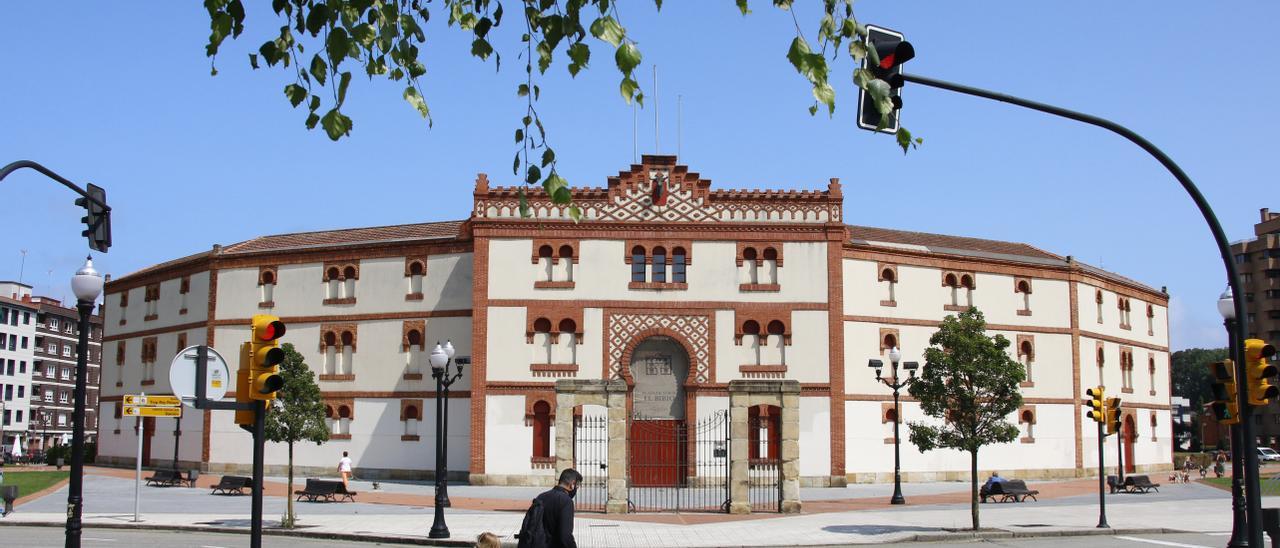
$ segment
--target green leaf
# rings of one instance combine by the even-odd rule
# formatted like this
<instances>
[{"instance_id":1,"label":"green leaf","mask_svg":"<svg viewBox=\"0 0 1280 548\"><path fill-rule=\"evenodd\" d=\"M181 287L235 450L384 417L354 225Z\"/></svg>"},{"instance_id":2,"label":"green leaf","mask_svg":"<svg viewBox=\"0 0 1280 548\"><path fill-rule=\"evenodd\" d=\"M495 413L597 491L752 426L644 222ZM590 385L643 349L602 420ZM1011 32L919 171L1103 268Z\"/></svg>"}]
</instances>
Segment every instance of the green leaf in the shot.
<instances>
[{"instance_id":1,"label":"green leaf","mask_svg":"<svg viewBox=\"0 0 1280 548\"><path fill-rule=\"evenodd\" d=\"M568 209L569 216L574 223L580 223L582 215L580 207L576 206L570 206Z\"/></svg>"},{"instance_id":2,"label":"green leaf","mask_svg":"<svg viewBox=\"0 0 1280 548\"><path fill-rule=\"evenodd\" d=\"M347 57L350 49L350 41L347 32L341 27L337 27L330 31L326 43L326 50L331 61L335 68Z\"/></svg>"},{"instance_id":3,"label":"green leaf","mask_svg":"<svg viewBox=\"0 0 1280 548\"><path fill-rule=\"evenodd\" d=\"M848 47L850 56L856 60L861 61L866 57L868 48L865 42L858 40L850 40Z\"/></svg>"},{"instance_id":4,"label":"green leaf","mask_svg":"<svg viewBox=\"0 0 1280 548\"><path fill-rule=\"evenodd\" d=\"M284 91L290 102L295 108L305 100L308 92L305 88L296 84L290 84L285 86Z\"/></svg>"},{"instance_id":5,"label":"green leaf","mask_svg":"<svg viewBox=\"0 0 1280 548\"><path fill-rule=\"evenodd\" d=\"M517 93L519 97L526 97L529 93L529 88L528 84L519 84Z\"/></svg>"},{"instance_id":6,"label":"green leaf","mask_svg":"<svg viewBox=\"0 0 1280 548\"><path fill-rule=\"evenodd\" d=\"M747 15L751 12L748 6L748 0L736 0L736 4L738 8L743 16Z\"/></svg>"},{"instance_id":7,"label":"green leaf","mask_svg":"<svg viewBox=\"0 0 1280 548\"><path fill-rule=\"evenodd\" d=\"M310 12L306 18L306 30L313 36L318 35L328 22L329 18L329 8L324 2L313 6Z\"/></svg>"},{"instance_id":8,"label":"green leaf","mask_svg":"<svg viewBox=\"0 0 1280 548\"><path fill-rule=\"evenodd\" d=\"M319 85L324 86L325 84L328 73L328 65L319 54L315 54L312 59L309 71L312 77L315 78Z\"/></svg>"},{"instance_id":9,"label":"green leaf","mask_svg":"<svg viewBox=\"0 0 1280 548\"><path fill-rule=\"evenodd\" d=\"M515 129L514 142L518 144L523 142L525 138L524 130L520 128Z\"/></svg>"},{"instance_id":10,"label":"green leaf","mask_svg":"<svg viewBox=\"0 0 1280 548\"><path fill-rule=\"evenodd\" d=\"M618 24L612 17L607 15L596 19L590 26L590 31L593 36L610 44L616 47L620 45L625 35L625 29ZM746 0L739 0L742 4Z\"/></svg>"},{"instance_id":11,"label":"green leaf","mask_svg":"<svg viewBox=\"0 0 1280 548\"><path fill-rule=\"evenodd\" d=\"M629 77L624 77L621 82L620 87L620 91L627 104L631 103L639 87L637 82Z\"/></svg>"},{"instance_id":12,"label":"green leaf","mask_svg":"<svg viewBox=\"0 0 1280 548\"><path fill-rule=\"evenodd\" d=\"M571 62L568 67L571 76L575 76L583 68L587 67L590 55L589 46L580 42L569 45L568 52Z\"/></svg>"},{"instance_id":13,"label":"green leaf","mask_svg":"<svg viewBox=\"0 0 1280 548\"><path fill-rule=\"evenodd\" d=\"M912 135L906 128L900 127L895 134L898 145L904 150L904 155L908 152L909 148L916 148L922 143L922 139L917 138L913 139Z\"/></svg>"},{"instance_id":14,"label":"green leaf","mask_svg":"<svg viewBox=\"0 0 1280 548\"><path fill-rule=\"evenodd\" d=\"M275 41L267 41L259 48L259 52L266 61L269 66L274 66L279 60L279 51Z\"/></svg>"},{"instance_id":15,"label":"green leaf","mask_svg":"<svg viewBox=\"0 0 1280 548\"><path fill-rule=\"evenodd\" d=\"M338 94L338 105L340 106L344 103L348 85L349 85L352 76L349 70L341 73L337 92Z\"/></svg>"},{"instance_id":16,"label":"green leaf","mask_svg":"<svg viewBox=\"0 0 1280 548\"><path fill-rule=\"evenodd\" d=\"M529 218L532 216L529 205L526 193L523 187L518 189L518 205L521 218Z\"/></svg>"},{"instance_id":17,"label":"green leaf","mask_svg":"<svg viewBox=\"0 0 1280 548\"><path fill-rule=\"evenodd\" d=\"M824 83L813 86L813 94L816 100L828 107L829 115L833 115L835 106L835 92L831 85Z\"/></svg>"},{"instance_id":18,"label":"green leaf","mask_svg":"<svg viewBox=\"0 0 1280 548\"><path fill-rule=\"evenodd\" d=\"M344 136L348 136L352 128L352 120L334 108L327 112L321 119L321 124L331 140L336 141Z\"/></svg>"},{"instance_id":19,"label":"green leaf","mask_svg":"<svg viewBox=\"0 0 1280 548\"><path fill-rule=\"evenodd\" d=\"M309 110L313 112L317 110L321 104L321 98L317 95L313 95L310 97Z\"/></svg>"},{"instance_id":20,"label":"green leaf","mask_svg":"<svg viewBox=\"0 0 1280 548\"><path fill-rule=\"evenodd\" d=\"M250 53L249 56L250 63L252 68L256 70L259 68L258 58L258 54L254 54Z\"/></svg>"},{"instance_id":21,"label":"green leaf","mask_svg":"<svg viewBox=\"0 0 1280 548\"><path fill-rule=\"evenodd\" d=\"M540 41L535 48L538 55L538 68L541 73L545 73L552 61L552 50L549 44L544 41Z\"/></svg>"},{"instance_id":22,"label":"green leaf","mask_svg":"<svg viewBox=\"0 0 1280 548\"><path fill-rule=\"evenodd\" d=\"M555 154L553 150L549 148L546 148L543 153L541 163L544 168L555 161Z\"/></svg>"},{"instance_id":23,"label":"green leaf","mask_svg":"<svg viewBox=\"0 0 1280 548\"><path fill-rule=\"evenodd\" d=\"M539 167L535 165L531 165L527 167L526 178L526 183L531 184L536 184L541 178L541 171Z\"/></svg>"},{"instance_id":24,"label":"green leaf","mask_svg":"<svg viewBox=\"0 0 1280 548\"><path fill-rule=\"evenodd\" d=\"M493 49L490 43L486 39L478 38L472 41L471 54L482 59L487 59L487 57L493 53Z\"/></svg>"},{"instance_id":25,"label":"green leaf","mask_svg":"<svg viewBox=\"0 0 1280 548\"><path fill-rule=\"evenodd\" d=\"M615 59L618 69L625 74L630 74L640 63L642 59L640 51L633 44L627 43L618 47L615 54Z\"/></svg>"},{"instance_id":26,"label":"green leaf","mask_svg":"<svg viewBox=\"0 0 1280 548\"><path fill-rule=\"evenodd\" d=\"M373 44L377 35L373 27L367 23L363 23L353 28L351 34L353 39L365 48L370 48Z\"/></svg>"},{"instance_id":27,"label":"green leaf","mask_svg":"<svg viewBox=\"0 0 1280 548\"><path fill-rule=\"evenodd\" d=\"M430 119L429 110L425 101L415 86L407 86L403 93L404 99L412 105L419 113L423 118Z\"/></svg>"},{"instance_id":28,"label":"green leaf","mask_svg":"<svg viewBox=\"0 0 1280 548\"><path fill-rule=\"evenodd\" d=\"M566 204L570 202L571 198L571 194L566 180L559 176L556 172L552 171L543 183L543 187L551 198L553 203L560 204Z\"/></svg>"}]
</instances>

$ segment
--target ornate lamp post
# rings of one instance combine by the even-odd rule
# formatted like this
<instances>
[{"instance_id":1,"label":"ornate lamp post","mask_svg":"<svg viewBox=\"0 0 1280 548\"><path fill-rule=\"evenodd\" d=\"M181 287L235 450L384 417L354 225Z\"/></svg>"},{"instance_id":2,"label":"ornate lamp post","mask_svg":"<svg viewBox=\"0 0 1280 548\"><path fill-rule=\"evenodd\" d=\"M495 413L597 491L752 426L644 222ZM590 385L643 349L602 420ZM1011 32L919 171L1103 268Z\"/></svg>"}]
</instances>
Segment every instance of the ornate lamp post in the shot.
<instances>
[{"instance_id":1,"label":"ornate lamp post","mask_svg":"<svg viewBox=\"0 0 1280 548\"><path fill-rule=\"evenodd\" d=\"M1244 475L1244 445L1240 425L1230 425L1230 442L1232 461L1232 530L1228 548L1243 547L1248 546L1246 521L1245 498L1243 491ZM1228 333L1228 357L1238 363L1236 332L1236 312L1232 293L1229 287L1217 301L1218 310L1224 319L1224 324ZM1244 378L1236 381L1243 382ZM1234 398L1236 394L1229 395Z\"/></svg>"},{"instance_id":2,"label":"ornate lamp post","mask_svg":"<svg viewBox=\"0 0 1280 548\"><path fill-rule=\"evenodd\" d=\"M429 357L433 377L436 381L436 450L434 519L428 538L450 538L450 533L444 519L444 509L448 504L446 487L447 461L445 454L447 446L447 410L445 399L449 387L461 377L463 364L458 364L456 374L449 376L448 367L454 358L455 350L450 340L443 346L438 342Z\"/></svg>"},{"instance_id":3,"label":"ornate lamp post","mask_svg":"<svg viewBox=\"0 0 1280 548\"><path fill-rule=\"evenodd\" d=\"M91 257L88 257L84 266L76 272L71 281L73 292L77 298L77 309L79 313L79 331L75 379L71 467L69 487L65 544L66 548L79 548L81 537L83 462L84 447L88 341L90 326L90 320L96 300L103 290L104 280L93 267Z\"/></svg>"},{"instance_id":4,"label":"ornate lamp post","mask_svg":"<svg viewBox=\"0 0 1280 548\"><path fill-rule=\"evenodd\" d=\"M894 492L890 502L894 505L905 504L905 499L902 494L900 472L900 439L899 434L900 412L899 395L900 389L909 385L915 378L915 373L919 366L918 362L905 362L902 367L909 372L909 378L899 380L898 371L901 355L899 348L895 347L890 350L889 355L892 368L892 375L891 380L881 377L882 360L874 359L869 360L868 366L875 369L876 380L893 389L894 403L894 419L893 423L894 443Z\"/></svg>"}]
</instances>

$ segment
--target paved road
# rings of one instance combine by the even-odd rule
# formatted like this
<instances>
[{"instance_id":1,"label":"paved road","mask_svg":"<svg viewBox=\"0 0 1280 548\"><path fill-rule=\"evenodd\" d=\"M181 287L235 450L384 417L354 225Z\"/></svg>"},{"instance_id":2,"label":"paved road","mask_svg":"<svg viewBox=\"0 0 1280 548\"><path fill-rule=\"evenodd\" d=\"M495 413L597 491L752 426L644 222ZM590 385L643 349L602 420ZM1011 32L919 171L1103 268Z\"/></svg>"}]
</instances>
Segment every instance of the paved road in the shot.
<instances>
[{"instance_id":1,"label":"paved road","mask_svg":"<svg viewBox=\"0 0 1280 548\"><path fill-rule=\"evenodd\" d=\"M112 529L85 529L82 534L82 547L89 548L237 548L248 545L248 536L232 534L143 530L139 531ZM51 527L26 527L6 526L0 528L0 536L4 539L3 544L9 546L21 546L33 548L52 548L65 546L64 529ZM367 548L380 545L376 543L350 542L321 539L306 539L278 536L268 536L263 539L263 545L275 548L303 547L307 548L330 547L350 547Z\"/></svg>"},{"instance_id":2,"label":"paved road","mask_svg":"<svg viewBox=\"0 0 1280 548\"><path fill-rule=\"evenodd\" d=\"M1187 533L1183 534L1098 536L1052 537L1009 539L978 540L958 542L904 543L897 546L930 547L989 547L1044 548L1149 548L1164 547L1187 548L1219 548L1225 545L1229 537L1227 533Z\"/></svg>"}]
</instances>

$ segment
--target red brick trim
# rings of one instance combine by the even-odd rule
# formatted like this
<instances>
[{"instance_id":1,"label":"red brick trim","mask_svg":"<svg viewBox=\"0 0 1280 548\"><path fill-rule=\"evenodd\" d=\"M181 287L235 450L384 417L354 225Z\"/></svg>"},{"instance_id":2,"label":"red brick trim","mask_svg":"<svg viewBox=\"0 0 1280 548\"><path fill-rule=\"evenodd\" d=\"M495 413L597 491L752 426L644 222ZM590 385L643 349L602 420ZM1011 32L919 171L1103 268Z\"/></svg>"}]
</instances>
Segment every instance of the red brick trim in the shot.
<instances>
[{"instance_id":1,"label":"red brick trim","mask_svg":"<svg viewBox=\"0 0 1280 548\"><path fill-rule=\"evenodd\" d=\"M621 312L637 311L643 313L652 313L656 311L672 311L737 309L756 305L739 301L705 301L683 300L660 301L618 300L594 300L586 299L576 300L524 299L493 299L486 301L487 306L500 307L530 307L570 303L575 307L586 308L605 308ZM827 311L829 306L825 303L785 303L789 310ZM934 322L935 326L940 322Z\"/></svg>"},{"instance_id":2,"label":"red brick trim","mask_svg":"<svg viewBox=\"0 0 1280 548\"><path fill-rule=\"evenodd\" d=\"M544 280L542 281L534 281L534 289L571 289L577 286L574 281L548 281Z\"/></svg>"},{"instance_id":3,"label":"red brick trim","mask_svg":"<svg viewBox=\"0 0 1280 548\"><path fill-rule=\"evenodd\" d=\"M424 295L420 291L416 293L410 293L405 295L405 301L420 301L424 300Z\"/></svg>"},{"instance_id":4,"label":"red brick trim","mask_svg":"<svg viewBox=\"0 0 1280 548\"><path fill-rule=\"evenodd\" d=\"M755 334L764 337L771 334L769 327L775 322L782 323L782 333L784 345L790 345L792 337L791 320L792 311L785 305L766 304L766 305L742 306L735 310L735 345L741 345L743 337L746 333L745 326L748 321L754 321L758 330Z\"/></svg>"},{"instance_id":5,"label":"red brick trim","mask_svg":"<svg viewBox=\"0 0 1280 548\"><path fill-rule=\"evenodd\" d=\"M530 370L535 377L571 377L575 376L579 370L578 364L530 364Z\"/></svg>"},{"instance_id":6,"label":"red brick trim","mask_svg":"<svg viewBox=\"0 0 1280 548\"><path fill-rule=\"evenodd\" d=\"M488 309L489 241L479 237L474 243L473 258L473 278L472 303L473 314L472 343L471 421L470 430L470 474L485 474L485 455L487 399L487 313Z\"/></svg>"},{"instance_id":7,"label":"red brick trim","mask_svg":"<svg viewBox=\"0 0 1280 548\"><path fill-rule=\"evenodd\" d=\"M757 365L752 364L748 365L739 365L739 373L745 378L784 378L787 371L787 365Z\"/></svg>"},{"instance_id":8,"label":"red brick trim","mask_svg":"<svg viewBox=\"0 0 1280 548\"><path fill-rule=\"evenodd\" d=\"M555 391L539 390L529 392L525 394L524 416L526 423L532 420L535 414L534 406L539 402L547 402L549 409L549 416L553 423L556 415L556 395Z\"/></svg>"},{"instance_id":9,"label":"red brick trim","mask_svg":"<svg viewBox=\"0 0 1280 548\"><path fill-rule=\"evenodd\" d=\"M881 425L895 421L894 420L893 412L895 411L895 404L891 401L886 402L882 402L880 408ZM903 423L902 419L899 415L896 419L899 424Z\"/></svg>"},{"instance_id":10,"label":"red brick trim","mask_svg":"<svg viewBox=\"0 0 1280 548\"><path fill-rule=\"evenodd\" d=\"M896 307L897 305L896 300L881 300L879 304L883 307Z\"/></svg>"},{"instance_id":11,"label":"red brick trim","mask_svg":"<svg viewBox=\"0 0 1280 548\"><path fill-rule=\"evenodd\" d=\"M1080 401L1082 392L1081 381L1081 361L1079 309L1079 298L1077 278L1074 273L1068 278L1069 296L1069 307L1072 362L1072 403ZM1080 470L1083 466L1083 423L1082 412L1073 412L1074 440L1074 467Z\"/></svg>"},{"instance_id":12,"label":"red brick trim","mask_svg":"<svg viewBox=\"0 0 1280 548\"><path fill-rule=\"evenodd\" d=\"M1036 405L1022 405L1017 412L1017 418L1018 424L1030 423L1032 425L1036 424ZM1035 443L1035 438L1032 436L1024 436L1020 438L1020 442L1026 444ZM1030 414L1029 420L1027 420L1026 414Z\"/></svg>"},{"instance_id":13,"label":"red brick trim","mask_svg":"<svg viewBox=\"0 0 1280 548\"><path fill-rule=\"evenodd\" d=\"M966 305L956 305L944 304L943 307L944 311L959 312L963 312L967 311L970 307Z\"/></svg>"},{"instance_id":14,"label":"red brick trim","mask_svg":"<svg viewBox=\"0 0 1280 548\"><path fill-rule=\"evenodd\" d=\"M320 381L341 382L353 382L355 378L354 374L321 374L317 377Z\"/></svg>"},{"instance_id":15,"label":"red brick trim","mask_svg":"<svg viewBox=\"0 0 1280 548\"><path fill-rule=\"evenodd\" d=\"M419 345L423 351L426 346L426 320L406 320L402 322L402 329L401 352L408 352L410 349L410 332L415 331L419 334Z\"/></svg>"},{"instance_id":16,"label":"red brick trim","mask_svg":"<svg viewBox=\"0 0 1280 548\"><path fill-rule=\"evenodd\" d=\"M780 284L774 283L770 284L748 283L739 284L739 290L743 292L780 292Z\"/></svg>"},{"instance_id":17,"label":"red brick trim","mask_svg":"<svg viewBox=\"0 0 1280 548\"><path fill-rule=\"evenodd\" d=\"M329 298L323 299L322 304L325 305L352 305L356 304L356 297L345 297L343 298Z\"/></svg>"},{"instance_id":18,"label":"red brick trim","mask_svg":"<svg viewBox=\"0 0 1280 548\"><path fill-rule=\"evenodd\" d=\"M134 338L165 334L177 331L183 331L203 327L207 327L207 322L202 321L200 322L194 322L172 326L111 335L103 337L102 342L124 341ZM226 325L249 325L249 319L236 323L230 323Z\"/></svg>"},{"instance_id":19,"label":"red brick trim","mask_svg":"<svg viewBox=\"0 0 1280 548\"><path fill-rule=\"evenodd\" d=\"M632 265L632 251L637 246L645 249L645 263L652 265L654 260L653 252L656 247L663 247L666 252L665 264L670 265L674 263L673 252L676 248L682 248L685 252L685 266L692 265L692 240L650 239L627 239L624 251L624 264Z\"/></svg>"},{"instance_id":20,"label":"red brick trim","mask_svg":"<svg viewBox=\"0 0 1280 548\"><path fill-rule=\"evenodd\" d=\"M1020 358L1027 357L1028 359L1026 364L1027 368L1027 380L1020 383L1020 387L1033 387L1035 386L1032 374L1030 370L1034 364L1035 356L1035 346L1034 335L1028 334L1016 334L1015 348L1016 356ZM1029 352L1024 347L1024 345L1029 345Z\"/></svg>"},{"instance_id":21,"label":"red brick trim","mask_svg":"<svg viewBox=\"0 0 1280 548\"><path fill-rule=\"evenodd\" d=\"M349 323L322 323L320 327L319 350L323 354L327 348L331 344L341 351L344 347L344 336L348 334L353 353L356 351L358 338L358 323L351 322Z\"/></svg>"},{"instance_id":22,"label":"red brick trim","mask_svg":"<svg viewBox=\"0 0 1280 548\"><path fill-rule=\"evenodd\" d=\"M261 309L267 309L276 307L274 301L267 301L258 303L258 307Z\"/></svg>"},{"instance_id":23,"label":"red brick trim","mask_svg":"<svg viewBox=\"0 0 1280 548\"><path fill-rule=\"evenodd\" d=\"M399 419L401 422L408 420L408 410L411 406L416 408L417 412L417 420L421 421L425 415L424 399L402 399L400 402L400 412Z\"/></svg>"},{"instance_id":24,"label":"red brick trim","mask_svg":"<svg viewBox=\"0 0 1280 548\"><path fill-rule=\"evenodd\" d=\"M401 441L409 441L413 442L420 441L420 435L401 435Z\"/></svg>"},{"instance_id":25,"label":"red brick trim","mask_svg":"<svg viewBox=\"0 0 1280 548\"><path fill-rule=\"evenodd\" d=\"M149 379L151 380L142 380L140 384L142 385L140 386L149 386L154 385L156 381L153 379Z\"/></svg>"},{"instance_id":26,"label":"red brick trim","mask_svg":"<svg viewBox=\"0 0 1280 548\"><path fill-rule=\"evenodd\" d=\"M826 260L828 287L827 309L828 325L829 384L827 388L830 416L830 473L832 477L844 478L846 471L846 433L844 396L845 384L845 347L843 317L844 280L843 275L843 245L846 240L846 227L842 224L838 226L827 225L825 235L828 242L828 250ZM833 197L840 192L838 179L831 179L829 188ZM800 389L805 393L805 384Z\"/></svg>"},{"instance_id":27,"label":"red brick trim","mask_svg":"<svg viewBox=\"0 0 1280 548\"><path fill-rule=\"evenodd\" d=\"M421 380L424 378L422 373L405 373L401 376L403 380Z\"/></svg>"},{"instance_id":28,"label":"red brick trim","mask_svg":"<svg viewBox=\"0 0 1280 548\"><path fill-rule=\"evenodd\" d=\"M421 271L421 275L425 278L427 274L427 267L428 263L426 255L421 255L417 256L406 256L405 259L404 276L407 277L412 276L412 268L414 264L420 265Z\"/></svg>"},{"instance_id":29,"label":"red brick trim","mask_svg":"<svg viewBox=\"0 0 1280 548\"><path fill-rule=\"evenodd\" d=\"M337 280L344 281L348 278L348 272L350 268L352 276L349 278L359 280L360 261L357 259L346 261L324 261L322 272L322 282L327 282L331 279L336 279L331 276L331 269L337 269Z\"/></svg>"},{"instance_id":30,"label":"red brick trim","mask_svg":"<svg viewBox=\"0 0 1280 548\"><path fill-rule=\"evenodd\" d=\"M549 246L551 252L550 257L554 263L558 264L563 256L563 250L567 247L570 249L572 257L572 264L578 264L580 259L579 246L579 241L575 239L551 239L539 238L532 241L531 264L538 264L541 254L541 249L545 246Z\"/></svg>"},{"instance_id":31,"label":"red brick trim","mask_svg":"<svg viewBox=\"0 0 1280 548\"><path fill-rule=\"evenodd\" d=\"M1016 311L1017 316L1032 316L1032 311L1028 309L1021 309Z\"/></svg>"},{"instance_id":32,"label":"red brick trim","mask_svg":"<svg viewBox=\"0 0 1280 548\"><path fill-rule=\"evenodd\" d=\"M583 308L576 306L573 301L529 301L526 307L526 342L532 344L535 331L535 323L540 319L546 319L550 325L549 333L558 336L562 331L563 325L566 320L574 322L574 333L577 343L582 343L584 338Z\"/></svg>"},{"instance_id":33,"label":"red brick trim","mask_svg":"<svg viewBox=\"0 0 1280 548\"><path fill-rule=\"evenodd\" d=\"M736 252L736 265L740 267L745 263L744 254L745 250L752 249L755 253L755 262L758 267L764 265L766 251L773 250L776 254L775 263L777 267L782 267L784 263L784 254L783 256L784 244L780 241L750 241L738 240Z\"/></svg>"},{"instance_id":34,"label":"red brick trim","mask_svg":"<svg viewBox=\"0 0 1280 548\"><path fill-rule=\"evenodd\" d=\"M190 275L184 275L180 277L180 281L179 294L186 294L190 292Z\"/></svg>"},{"instance_id":35,"label":"red brick trim","mask_svg":"<svg viewBox=\"0 0 1280 548\"><path fill-rule=\"evenodd\" d=\"M895 328L879 328L878 343L881 354L882 353L895 346L898 348L902 348L902 342L900 336L899 330ZM888 338L892 336L892 341ZM893 346L890 346L891 342Z\"/></svg>"},{"instance_id":36,"label":"red brick trim","mask_svg":"<svg viewBox=\"0 0 1280 548\"><path fill-rule=\"evenodd\" d=\"M160 299L160 291L161 285L159 281L145 286L144 297L144 302L156 301Z\"/></svg>"},{"instance_id":37,"label":"red brick trim","mask_svg":"<svg viewBox=\"0 0 1280 548\"><path fill-rule=\"evenodd\" d=\"M152 321L158 319L158 314L152 314L150 315L145 315L143 319L145 323L147 321Z\"/></svg>"},{"instance_id":38,"label":"red brick trim","mask_svg":"<svg viewBox=\"0 0 1280 548\"><path fill-rule=\"evenodd\" d=\"M329 438L331 440L352 440L352 434L336 434L330 433Z\"/></svg>"},{"instance_id":39,"label":"red brick trim","mask_svg":"<svg viewBox=\"0 0 1280 548\"><path fill-rule=\"evenodd\" d=\"M877 262L877 282L890 281L896 284L900 279L898 272L898 267L896 264L881 262ZM890 276L885 276L887 272Z\"/></svg>"},{"instance_id":40,"label":"red brick trim","mask_svg":"<svg viewBox=\"0 0 1280 548\"><path fill-rule=\"evenodd\" d=\"M349 414L347 418L354 421L354 398L350 397L335 397L327 393L322 392L321 401L325 408L325 416L334 420L339 420L342 407L346 407Z\"/></svg>"},{"instance_id":41,"label":"red brick trim","mask_svg":"<svg viewBox=\"0 0 1280 548\"><path fill-rule=\"evenodd\" d=\"M620 358L621 376L629 386L633 386L634 381L630 371L630 367L634 350L647 339L654 336L667 336L674 340L681 345L690 361L686 386L698 385L696 370L697 365L695 361L696 352L693 346L684 335L665 327L652 327L630 335L630 339L626 342ZM606 376L610 365L608 355L609 347L606 343L604 366ZM714 362L714 357L712 357L709 366L708 378L715 379ZM709 329L708 340L714 346L714 324L710 324ZM631 394L628 392L628 407L630 407Z\"/></svg>"},{"instance_id":42,"label":"red brick trim","mask_svg":"<svg viewBox=\"0 0 1280 548\"><path fill-rule=\"evenodd\" d=\"M628 289L635 290L688 290L688 283L661 282L635 282L633 281L628 283Z\"/></svg>"},{"instance_id":43,"label":"red brick trim","mask_svg":"<svg viewBox=\"0 0 1280 548\"><path fill-rule=\"evenodd\" d=\"M265 285L268 273L272 284L279 284L278 266L272 265L263 265L259 267L257 284L260 286Z\"/></svg>"},{"instance_id":44,"label":"red brick trim","mask_svg":"<svg viewBox=\"0 0 1280 548\"><path fill-rule=\"evenodd\" d=\"M310 316L281 316L280 320L288 324L344 322L356 322L428 318L455 317L472 317L472 311L468 309L458 310L432 310L378 313L337 314ZM250 318L241 319L221 319L210 322L210 326L246 326L250 324ZM138 335L135 333L119 337L130 337ZM203 321L192 325L206 325ZM173 328L156 331L163 332Z\"/></svg>"}]
</instances>

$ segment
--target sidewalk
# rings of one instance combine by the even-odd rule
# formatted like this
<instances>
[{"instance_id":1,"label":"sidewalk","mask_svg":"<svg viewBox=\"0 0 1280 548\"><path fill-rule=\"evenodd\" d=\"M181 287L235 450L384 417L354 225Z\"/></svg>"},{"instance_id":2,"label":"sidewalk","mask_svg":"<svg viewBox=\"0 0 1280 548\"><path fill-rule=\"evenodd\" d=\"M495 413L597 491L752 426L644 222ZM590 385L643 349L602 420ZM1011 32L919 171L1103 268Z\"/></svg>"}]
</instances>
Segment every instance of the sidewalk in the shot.
<instances>
[{"instance_id":1,"label":"sidewalk","mask_svg":"<svg viewBox=\"0 0 1280 548\"><path fill-rule=\"evenodd\" d=\"M805 503L805 513L797 516L757 515L745 520L737 516L685 514L615 516L580 514L575 531L581 547L821 546L967 538L971 534L946 530L969 527L969 510L965 491L918 495L906 488L909 504L890 508L883 493L875 497ZM160 488L143 489L142 524L132 524L133 482L111 471L99 475L97 470L86 479L86 525L246 530L248 526L249 497L211 497L206 489ZM360 504L296 504L300 520L299 534L422 544L433 520L428 495L387 491L359 495ZM1194 484L1164 486L1160 494L1107 496L1110 534L1161 531L1221 532L1230 529L1230 503L1228 494L1212 487ZM1097 492L1078 492L1080 482L1066 482L1065 486L1052 488L1061 496L1023 504L981 504L981 519L987 536L1097 534ZM521 522L525 501L506 500L507 509L475 508L504 500L495 496L462 496L460 491L446 514L453 541L468 541L486 530L511 541ZM0 524L63 524L66 489L24 505ZM264 515L268 528L277 526L285 504L283 496L269 496L274 490L283 493L283 486L268 484ZM869 494L886 489L880 485L856 491ZM483 494L485 488L469 487L466 494ZM1266 498L1267 505L1280 504L1280 498ZM934 485L935 490L949 490L953 485Z\"/></svg>"}]
</instances>

